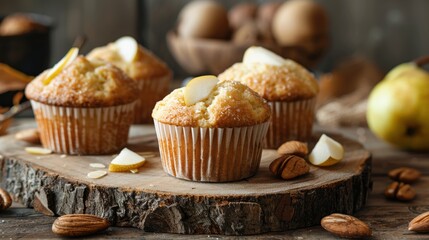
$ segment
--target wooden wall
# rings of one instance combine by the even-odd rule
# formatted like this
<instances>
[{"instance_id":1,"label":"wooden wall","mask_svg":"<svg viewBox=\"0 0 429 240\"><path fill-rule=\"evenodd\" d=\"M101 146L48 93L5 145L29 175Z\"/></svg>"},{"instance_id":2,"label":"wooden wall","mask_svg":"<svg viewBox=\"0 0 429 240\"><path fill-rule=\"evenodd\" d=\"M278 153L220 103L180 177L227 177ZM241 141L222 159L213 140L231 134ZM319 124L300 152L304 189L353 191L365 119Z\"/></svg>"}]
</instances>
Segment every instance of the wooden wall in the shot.
<instances>
[{"instance_id":1,"label":"wooden wall","mask_svg":"<svg viewBox=\"0 0 429 240\"><path fill-rule=\"evenodd\" d=\"M175 62L166 46L165 37L166 32L174 26L177 15L181 7L189 1L187 0L55 0L0 0L0 15L18 11L33 12L49 15L55 19L56 24L53 34L53 51L50 62L56 62L67 50L77 35L84 33L88 36L88 42L83 50L84 53L96 46L102 45L124 35L130 35L138 38L140 42L153 51L163 59L174 69L176 76L182 76L186 75ZM337 62L346 57L355 54L364 55L374 60L385 71L398 64L429 53L429 13L429 1L421 0L377 0L318 0L327 10L331 20L331 32L332 42L330 50L319 65L319 70L327 71ZM230 7L241 0L220 0L226 7ZM254 2L263 2L263 0L254 0Z\"/></svg>"},{"instance_id":2,"label":"wooden wall","mask_svg":"<svg viewBox=\"0 0 429 240\"><path fill-rule=\"evenodd\" d=\"M76 37L84 33L87 37L87 41L81 52L86 53L96 46L103 45L124 35L138 36L139 28L138 13L139 9L137 0L126 0L124 1L116 0L20 0L0 0L0 15L4 15L16 12L30 12L47 15L53 18L54 22L54 26L52 34L52 51L51 62L55 63L63 56L71 46Z\"/></svg>"}]
</instances>

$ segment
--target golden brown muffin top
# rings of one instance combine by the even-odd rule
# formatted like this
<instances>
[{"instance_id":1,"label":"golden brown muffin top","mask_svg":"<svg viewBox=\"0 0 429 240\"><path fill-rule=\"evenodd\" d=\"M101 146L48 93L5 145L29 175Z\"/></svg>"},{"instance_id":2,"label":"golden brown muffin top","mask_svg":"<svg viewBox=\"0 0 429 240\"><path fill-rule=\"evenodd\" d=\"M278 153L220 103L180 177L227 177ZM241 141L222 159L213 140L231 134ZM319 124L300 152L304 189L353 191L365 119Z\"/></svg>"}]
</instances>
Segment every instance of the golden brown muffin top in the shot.
<instances>
[{"instance_id":1,"label":"golden brown muffin top","mask_svg":"<svg viewBox=\"0 0 429 240\"><path fill-rule=\"evenodd\" d=\"M269 101L292 101L308 99L314 97L318 93L319 89L317 81L313 75L307 70L296 62L287 59L283 65L277 66L259 63L236 63L218 76L221 81L238 81L248 86L259 94L265 99Z\"/></svg>"},{"instance_id":2,"label":"golden brown muffin top","mask_svg":"<svg viewBox=\"0 0 429 240\"><path fill-rule=\"evenodd\" d=\"M129 76L135 80L159 77L172 74L170 70L165 63L158 58L152 53L148 50L139 45L137 55L132 63L124 61L118 51L117 47L114 42L102 47L94 48L87 56L88 59L100 59L111 63L117 66L127 73Z\"/></svg>"},{"instance_id":3,"label":"golden brown muffin top","mask_svg":"<svg viewBox=\"0 0 429 240\"><path fill-rule=\"evenodd\" d=\"M262 123L268 121L271 115L269 107L265 100L261 98L258 94L239 82L229 81L227 82L220 82L216 85L207 98L187 107L184 100L184 87L175 90L156 104L152 114L153 118L162 123L180 126L201 127L218 127L222 128L229 127L239 127L250 126Z\"/></svg>"},{"instance_id":4,"label":"golden brown muffin top","mask_svg":"<svg viewBox=\"0 0 429 240\"><path fill-rule=\"evenodd\" d=\"M27 98L40 102L51 105L71 107L105 107L126 104L135 101L138 97L136 82L126 75L123 71L109 63L98 61L90 61L82 56L78 56L75 60L66 67L46 85L42 82L49 70L45 71L28 84L25 91Z\"/></svg>"}]
</instances>

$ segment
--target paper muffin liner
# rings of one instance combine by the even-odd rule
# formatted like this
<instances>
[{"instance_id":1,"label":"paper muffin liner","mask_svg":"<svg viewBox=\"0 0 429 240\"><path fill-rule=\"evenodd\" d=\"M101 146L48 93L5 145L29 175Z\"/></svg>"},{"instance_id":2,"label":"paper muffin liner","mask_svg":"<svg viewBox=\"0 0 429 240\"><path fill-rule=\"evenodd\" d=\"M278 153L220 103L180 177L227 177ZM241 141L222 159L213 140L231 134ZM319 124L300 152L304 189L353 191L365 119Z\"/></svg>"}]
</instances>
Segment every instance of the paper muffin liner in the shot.
<instances>
[{"instance_id":1,"label":"paper muffin liner","mask_svg":"<svg viewBox=\"0 0 429 240\"><path fill-rule=\"evenodd\" d=\"M156 132L158 140L162 165L165 172L175 177L188 180L207 182L221 182L236 181L253 176L258 171L262 153L263 141L269 125L269 122L247 127L225 128L209 128L176 126L162 123L154 119Z\"/></svg>"},{"instance_id":2,"label":"paper muffin liner","mask_svg":"<svg viewBox=\"0 0 429 240\"><path fill-rule=\"evenodd\" d=\"M315 110L316 98L312 98L307 100L288 102L275 101L273 102L268 102L270 106L272 115L271 116L271 123L267 135L265 148L277 148L286 141L293 140L307 141L311 137L313 124L315 116Z\"/></svg>"},{"instance_id":3,"label":"paper muffin liner","mask_svg":"<svg viewBox=\"0 0 429 240\"><path fill-rule=\"evenodd\" d=\"M109 107L89 108L62 107L49 105L34 101L31 102L39 130L43 147L50 149L58 153L86 155L101 154L108 154L118 151L126 145L130 126L132 122L134 114L133 109L135 103Z\"/></svg>"},{"instance_id":4,"label":"paper muffin liner","mask_svg":"<svg viewBox=\"0 0 429 240\"><path fill-rule=\"evenodd\" d=\"M155 78L145 79L137 79L136 81L138 85L139 93L139 98L136 103L135 108L135 115L133 123L139 124L144 123L152 123L152 119L151 114L156 102L162 99L167 95L169 88L169 83L171 79L171 75L169 74L164 76Z\"/></svg>"}]
</instances>

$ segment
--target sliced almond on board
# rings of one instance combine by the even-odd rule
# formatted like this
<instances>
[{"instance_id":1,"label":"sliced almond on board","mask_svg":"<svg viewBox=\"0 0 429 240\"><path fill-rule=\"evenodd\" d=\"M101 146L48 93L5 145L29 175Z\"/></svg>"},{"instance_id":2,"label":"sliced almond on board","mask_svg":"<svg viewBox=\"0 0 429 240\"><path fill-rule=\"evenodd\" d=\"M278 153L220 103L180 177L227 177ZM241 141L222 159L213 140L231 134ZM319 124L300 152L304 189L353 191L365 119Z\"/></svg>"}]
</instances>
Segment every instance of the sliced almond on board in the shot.
<instances>
[{"instance_id":1,"label":"sliced almond on board","mask_svg":"<svg viewBox=\"0 0 429 240\"><path fill-rule=\"evenodd\" d=\"M107 175L107 172L103 170L96 170L98 171L93 171L88 173L87 176L88 178L97 179L98 179Z\"/></svg>"},{"instance_id":2,"label":"sliced almond on board","mask_svg":"<svg viewBox=\"0 0 429 240\"><path fill-rule=\"evenodd\" d=\"M36 155L48 155L52 153L52 150L40 147L27 147L26 146L25 151L28 153Z\"/></svg>"},{"instance_id":3,"label":"sliced almond on board","mask_svg":"<svg viewBox=\"0 0 429 240\"><path fill-rule=\"evenodd\" d=\"M90 165L89 163L90 167L95 168L102 168L100 169L105 168L107 167L103 164L101 163L90 163Z\"/></svg>"}]
</instances>

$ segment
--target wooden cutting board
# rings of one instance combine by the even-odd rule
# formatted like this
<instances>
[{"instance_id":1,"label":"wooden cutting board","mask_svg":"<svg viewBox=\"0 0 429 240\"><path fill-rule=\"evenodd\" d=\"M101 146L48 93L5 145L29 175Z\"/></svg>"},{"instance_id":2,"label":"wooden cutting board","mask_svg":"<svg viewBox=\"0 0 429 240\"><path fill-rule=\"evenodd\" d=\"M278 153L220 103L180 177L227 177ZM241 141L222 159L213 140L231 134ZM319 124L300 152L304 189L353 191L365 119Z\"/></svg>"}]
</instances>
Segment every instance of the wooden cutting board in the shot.
<instances>
[{"instance_id":1,"label":"wooden cutting board","mask_svg":"<svg viewBox=\"0 0 429 240\"><path fill-rule=\"evenodd\" d=\"M320 168L312 166L309 174L291 181L278 180L269 172L268 167L272 160L278 156L275 150L263 150L260 170L255 176L243 181L228 183L199 183L177 179L164 173L160 162L155 131L152 125L132 126L128 147L135 152L155 152L155 156L147 159L147 163L136 173L111 173L100 179L88 179L86 173L96 170L90 167L89 163L102 163L107 166L114 156L68 156L57 154L38 156L26 153L24 149L28 144L15 140L12 134L0 138L0 161L2 185L12 194L14 199L31 208L35 203L37 210L50 214L61 215L73 213L86 213L98 215L108 219L116 226L132 226L151 232L160 232L194 234L213 234L244 235L300 228L319 224L321 218L331 213L337 212L352 214L364 206L371 187L370 173L371 169L370 153L358 143L338 135L331 135L345 146L345 158L338 164L330 167ZM321 134L315 134L311 147Z\"/></svg>"}]
</instances>

